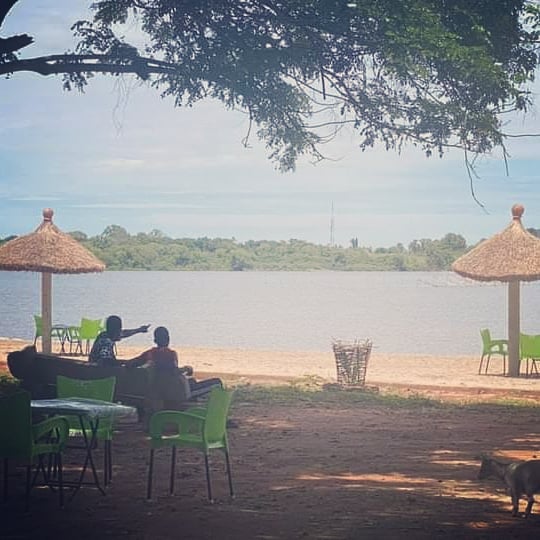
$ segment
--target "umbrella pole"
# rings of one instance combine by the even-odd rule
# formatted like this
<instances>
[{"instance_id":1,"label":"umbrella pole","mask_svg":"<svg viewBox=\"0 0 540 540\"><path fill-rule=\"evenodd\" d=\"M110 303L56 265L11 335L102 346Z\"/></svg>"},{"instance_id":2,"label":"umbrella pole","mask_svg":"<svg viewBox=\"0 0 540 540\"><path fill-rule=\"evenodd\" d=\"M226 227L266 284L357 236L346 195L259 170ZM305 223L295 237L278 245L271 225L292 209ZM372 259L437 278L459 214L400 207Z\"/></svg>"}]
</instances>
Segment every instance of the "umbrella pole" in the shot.
<instances>
[{"instance_id":1,"label":"umbrella pole","mask_svg":"<svg viewBox=\"0 0 540 540\"><path fill-rule=\"evenodd\" d=\"M42 351L47 354L51 353L51 337L52 315L52 274L47 272L42 272L42 331L43 332L42 339Z\"/></svg>"},{"instance_id":2,"label":"umbrella pole","mask_svg":"<svg viewBox=\"0 0 540 540\"><path fill-rule=\"evenodd\" d=\"M520 368L520 353L519 349L520 335L520 280L509 281L508 288L508 350L509 354L508 359L508 376L513 377L518 377Z\"/></svg>"}]
</instances>

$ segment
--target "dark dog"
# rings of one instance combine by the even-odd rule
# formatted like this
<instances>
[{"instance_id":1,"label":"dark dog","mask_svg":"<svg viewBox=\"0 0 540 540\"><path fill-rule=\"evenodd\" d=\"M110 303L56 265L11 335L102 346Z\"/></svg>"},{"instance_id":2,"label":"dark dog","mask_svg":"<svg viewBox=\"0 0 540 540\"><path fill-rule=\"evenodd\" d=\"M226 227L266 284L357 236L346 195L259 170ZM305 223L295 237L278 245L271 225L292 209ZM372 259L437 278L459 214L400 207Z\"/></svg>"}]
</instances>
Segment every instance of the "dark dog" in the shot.
<instances>
[{"instance_id":1,"label":"dark dog","mask_svg":"<svg viewBox=\"0 0 540 540\"><path fill-rule=\"evenodd\" d=\"M504 481L510 492L512 503L512 514L514 517L518 515L519 505L519 501L523 494L526 496L528 501L524 517L529 517L534 501L534 493L540 493L540 460L532 460L520 462L505 463L487 456L481 456L481 467L478 476L479 479L484 479L490 476L494 476L499 478Z\"/></svg>"}]
</instances>

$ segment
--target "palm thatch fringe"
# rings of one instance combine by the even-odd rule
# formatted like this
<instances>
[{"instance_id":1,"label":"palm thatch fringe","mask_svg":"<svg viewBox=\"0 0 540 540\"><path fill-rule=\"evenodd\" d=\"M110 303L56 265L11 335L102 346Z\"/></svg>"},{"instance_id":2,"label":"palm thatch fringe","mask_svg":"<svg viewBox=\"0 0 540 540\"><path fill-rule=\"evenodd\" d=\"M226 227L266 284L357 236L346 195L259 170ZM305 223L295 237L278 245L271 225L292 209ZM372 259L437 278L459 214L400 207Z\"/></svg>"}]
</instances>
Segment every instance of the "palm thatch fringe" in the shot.
<instances>
[{"instance_id":1,"label":"palm thatch fringe","mask_svg":"<svg viewBox=\"0 0 540 540\"><path fill-rule=\"evenodd\" d=\"M71 236L61 231L53 224L52 219L53 211L46 208L43 212L44 221L34 232L9 241L0 248L0 270L23 271L29 271L60 274L71 274L95 272L102 272L106 266L95 256Z\"/></svg>"},{"instance_id":2,"label":"palm thatch fringe","mask_svg":"<svg viewBox=\"0 0 540 540\"><path fill-rule=\"evenodd\" d=\"M520 221L523 213L523 207L515 204L512 209L513 217L512 223L501 232L484 241L469 252L465 254L455 261L452 266L453 271L465 277L481 281L499 281L503 282L518 281L532 281L540 279L540 240L525 229Z\"/></svg>"}]
</instances>

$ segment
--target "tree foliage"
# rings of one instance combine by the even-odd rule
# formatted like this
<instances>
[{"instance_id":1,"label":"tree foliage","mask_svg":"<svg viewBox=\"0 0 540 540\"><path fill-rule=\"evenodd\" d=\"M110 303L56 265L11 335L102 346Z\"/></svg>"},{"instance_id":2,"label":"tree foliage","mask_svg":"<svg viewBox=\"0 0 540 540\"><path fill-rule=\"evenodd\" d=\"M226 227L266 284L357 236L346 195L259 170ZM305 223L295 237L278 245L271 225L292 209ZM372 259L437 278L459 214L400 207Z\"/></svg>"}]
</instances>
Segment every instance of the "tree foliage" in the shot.
<instances>
[{"instance_id":1,"label":"tree foliage","mask_svg":"<svg viewBox=\"0 0 540 540\"><path fill-rule=\"evenodd\" d=\"M513 110L526 110L530 102L525 84L532 79L537 63L539 9L536 1L521 0L201 0L97 0L92 6L92 20L75 22L73 29L79 40L76 52L36 58L20 58L17 51L33 40L28 35L14 36L0 40L0 75L28 71L44 74L63 74L65 87L83 89L94 73L132 73L156 88L164 96L172 96L177 106L191 105L208 96L219 99L228 107L246 111L258 137L266 143L270 156L283 171L293 169L298 156L305 153L317 159L322 157L321 145L347 124L359 134L359 145L363 150L381 142L388 149L400 149L405 142L420 145L428 155L454 145L480 154L504 143L501 114ZM136 27L136 39L131 42L121 34ZM0 26L6 13L17 0L5 0Z\"/></svg>"},{"instance_id":2,"label":"tree foliage","mask_svg":"<svg viewBox=\"0 0 540 540\"><path fill-rule=\"evenodd\" d=\"M234 239L216 238L171 238L156 230L146 233L129 234L124 228L117 225L109 225L101 234L91 237L80 231L69 233L84 245L104 262L109 270L157 270L278 271L334 270L338 271L383 270L399 271L420 270L449 270L451 263L468 249L465 239L460 235L450 233L438 240L427 239L415 240L406 248L401 244L387 248L351 247L320 245L297 239L286 241L252 240L241 243ZM15 237L11 236L0 240L0 244Z\"/></svg>"}]
</instances>

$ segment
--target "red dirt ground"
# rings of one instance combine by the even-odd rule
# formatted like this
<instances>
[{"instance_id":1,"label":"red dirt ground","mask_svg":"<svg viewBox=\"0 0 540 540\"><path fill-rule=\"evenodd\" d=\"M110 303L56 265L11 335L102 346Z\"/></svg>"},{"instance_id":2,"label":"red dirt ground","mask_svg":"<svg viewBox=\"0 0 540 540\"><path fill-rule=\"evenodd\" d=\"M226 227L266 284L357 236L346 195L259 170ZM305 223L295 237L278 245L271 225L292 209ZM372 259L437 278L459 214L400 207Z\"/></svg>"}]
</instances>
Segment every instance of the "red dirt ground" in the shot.
<instances>
[{"instance_id":1,"label":"red dirt ground","mask_svg":"<svg viewBox=\"0 0 540 540\"><path fill-rule=\"evenodd\" d=\"M491 450L512 459L532 459L540 445L540 411L535 407L515 409L491 405L432 407L410 407L354 403L343 406L330 403L303 401L286 403L236 401L231 412L236 426L229 429L236 499L228 498L222 455L212 457L215 505L206 500L203 462L197 453L185 450L179 454L176 495L168 496L169 453L158 455L153 502L145 501L148 450L144 432L137 423L121 423L114 439L114 481L104 497L92 488L84 488L61 510L55 496L46 489L34 489L30 513L25 515L21 497L13 497L2 507L1 538L39 538L220 539L343 539L372 538L405 539L538 538L540 534L540 512L528 519L511 517L509 499L499 481L477 481L478 453Z\"/></svg>"},{"instance_id":2,"label":"red dirt ground","mask_svg":"<svg viewBox=\"0 0 540 540\"><path fill-rule=\"evenodd\" d=\"M499 480L477 481L480 452L492 452L508 459L532 459L540 454L540 394L532 390L389 384L379 389L411 396L424 395L443 401L443 405L412 405L335 398L336 394L326 393L316 399L268 397L255 400L243 392L234 400L230 415L235 423L229 428L235 498L229 499L222 455L211 455L213 485L216 503L207 502L203 460L195 451L181 451L178 457L176 495L168 496L169 453L159 452L156 466L153 501L145 501L149 445L142 427L131 420L120 423L114 437L114 478L104 497L93 488L85 487L61 510L55 495L47 489L33 489L30 513L24 513L22 473L10 478L11 497L6 505L0 504L0 539L66 539L123 538L132 540L205 539L306 539L329 540L380 539L414 540L435 539L531 539L540 537L540 500L529 519L510 517L510 499ZM528 406L512 407L485 402L502 398L527 400ZM73 468L82 457L74 451L67 451L67 474L75 474ZM252 379L259 384L284 383L266 376ZM100 447L95 454L100 469L102 453Z\"/></svg>"}]
</instances>

